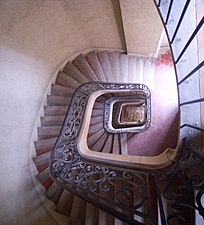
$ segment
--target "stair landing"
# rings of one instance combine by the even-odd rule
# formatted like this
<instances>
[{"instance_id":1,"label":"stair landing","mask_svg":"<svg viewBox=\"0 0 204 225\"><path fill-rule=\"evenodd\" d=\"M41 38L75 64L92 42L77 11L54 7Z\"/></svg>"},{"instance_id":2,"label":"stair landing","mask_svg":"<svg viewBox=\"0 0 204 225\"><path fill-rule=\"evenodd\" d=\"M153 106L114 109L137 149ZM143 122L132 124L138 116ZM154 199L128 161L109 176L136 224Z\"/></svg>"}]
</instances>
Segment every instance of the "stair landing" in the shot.
<instances>
[{"instance_id":1,"label":"stair landing","mask_svg":"<svg viewBox=\"0 0 204 225\"><path fill-rule=\"evenodd\" d=\"M151 125L148 130L134 135L130 134L127 135L128 143L127 141L128 155L147 156L153 156L158 155L165 151L168 148L176 148L177 141L178 135L178 127L179 121L178 112L178 99L176 81L174 70L173 68L164 65L156 67L155 76L155 88L151 92L151 100L152 104L151 111L152 118L151 119Z\"/></svg>"}]
</instances>

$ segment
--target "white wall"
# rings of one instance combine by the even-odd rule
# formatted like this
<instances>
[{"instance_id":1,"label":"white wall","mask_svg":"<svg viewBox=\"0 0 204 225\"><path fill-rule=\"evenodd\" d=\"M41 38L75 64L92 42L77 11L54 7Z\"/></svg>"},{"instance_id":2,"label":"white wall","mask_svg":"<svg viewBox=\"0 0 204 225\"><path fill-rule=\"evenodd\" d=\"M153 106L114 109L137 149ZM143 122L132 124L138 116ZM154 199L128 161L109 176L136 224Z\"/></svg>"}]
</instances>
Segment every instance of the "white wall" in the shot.
<instances>
[{"instance_id":1,"label":"white wall","mask_svg":"<svg viewBox=\"0 0 204 225\"><path fill-rule=\"evenodd\" d=\"M162 33L163 27L158 13L153 1L149 0L119 0L122 14L122 19L124 28L127 50L130 53L135 53L145 55L151 54L155 54L157 50Z\"/></svg>"},{"instance_id":2,"label":"white wall","mask_svg":"<svg viewBox=\"0 0 204 225\"><path fill-rule=\"evenodd\" d=\"M123 49L125 45L121 29L116 21L115 16L118 12L117 5L113 10L112 1L86 0L67 1L48 0L44 1L40 0L36 1L30 0L7 0L0 2L0 114L0 135L1 139L0 158L0 224L5 225L19 224L23 225L40 224L55 224L54 220L50 217L46 215L46 210L42 207L37 193L33 187L32 181L29 170L29 145L33 128L43 95L52 76L65 59L82 50L94 47Z\"/></svg>"}]
</instances>

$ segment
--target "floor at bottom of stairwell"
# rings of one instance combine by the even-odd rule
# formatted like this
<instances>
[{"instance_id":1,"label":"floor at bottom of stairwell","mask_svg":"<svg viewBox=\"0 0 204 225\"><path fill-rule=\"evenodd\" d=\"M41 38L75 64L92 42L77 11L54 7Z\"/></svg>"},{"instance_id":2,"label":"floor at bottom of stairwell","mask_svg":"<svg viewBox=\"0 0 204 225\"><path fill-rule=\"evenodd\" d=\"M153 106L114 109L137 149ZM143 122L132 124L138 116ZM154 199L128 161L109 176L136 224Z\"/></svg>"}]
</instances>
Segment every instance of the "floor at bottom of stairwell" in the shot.
<instances>
[{"instance_id":1,"label":"floor at bottom of stairwell","mask_svg":"<svg viewBox=\"0 0 204 225\"><path fill-rule=\"evenodd\" d=\"M133 135L129 133L127 136L128 155L149 156L153 156L161 154L165 149L170 148L175 148L177 143L179 118L178 113L178 96L175 76L174 69L170 67L163 65L159 67L156 67L154 83L154 90L151 91L151 126L144 132L139 133Z\"/></svg>"}]
</instances>

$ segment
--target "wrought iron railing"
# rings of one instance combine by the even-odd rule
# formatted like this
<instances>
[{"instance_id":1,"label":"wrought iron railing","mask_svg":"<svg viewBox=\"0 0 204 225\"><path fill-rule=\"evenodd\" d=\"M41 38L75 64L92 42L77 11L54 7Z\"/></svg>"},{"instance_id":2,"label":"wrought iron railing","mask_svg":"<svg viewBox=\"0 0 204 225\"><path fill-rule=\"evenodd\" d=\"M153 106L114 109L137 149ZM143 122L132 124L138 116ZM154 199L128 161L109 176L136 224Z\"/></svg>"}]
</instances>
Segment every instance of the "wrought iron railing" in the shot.
<instances>
[{"instance_id":1,"label":"wrought iron railing","mask_svg":"<svg viewBox=\"0 0 204 225\"><path fill-rule=\"evenodd\" d=\"M146 167L137 166L137 163L130 166L126 163L117 164L114 160L105 160L95 157L87 157L79 151L78 140L81 128L81 122L85 112L87 103L93 91L107 89L116 91L120 89L130 89L130 85L97 83L97 82L86 84L82 86L76 91L69 108L63 127L53 150L50 167L51 174L53 178L59 185L117 218L129 224L134 224L143 225L147 224L154 225L169 225L173 224L190 225L195 224L195 210L204 218L204 156L202 152L202 140L199 134L204 131L201 126L200 109L199 103L204 101L204 98L200 97L198 86L199 85L198 72L204 64L204 61L200 62L196 59L197 64L191 68L189 66L190 62L194 56L198 54L198 49L194 48L198 32L202 28L204 19L202 18L182 47L178 47L178 43L182 43L181 30L188 36L188 31L185 27L185 23L186 14L190 7L193 10L192 1L154 0L155 3L164 25L173 55L175 69L177 78L179 98L179 103L181 115L181 144L175 158L173 158L165 165L158 167ZM173 21L173 16L178 10L181 14ZM174 27L169 27L169 23L173 22ZM187 51L191 47L191 54ZM193 104L194 109L190 108Z\"/></svg>"}]
</instances>

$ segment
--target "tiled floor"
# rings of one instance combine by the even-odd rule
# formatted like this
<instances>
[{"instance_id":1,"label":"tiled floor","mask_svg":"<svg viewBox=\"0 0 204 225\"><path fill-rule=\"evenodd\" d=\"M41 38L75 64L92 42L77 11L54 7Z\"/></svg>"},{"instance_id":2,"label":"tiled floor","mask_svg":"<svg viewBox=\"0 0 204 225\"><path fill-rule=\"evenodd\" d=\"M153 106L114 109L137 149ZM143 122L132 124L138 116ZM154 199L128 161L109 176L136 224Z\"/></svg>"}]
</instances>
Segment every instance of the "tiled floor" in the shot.
<instances>
[{"instance_id":1,"label":"tiled floor","mask_svg":"<svg viewBox=\"0 0 204 225\"><path fill-rule=\"evenodd\" d=\"M151 97L152 103L151 107L152 111L151 125L147 131L141 133L135 134L128 134L128 155L152 156L160 154L168 148L174 148L176 147L178 131L178 98L177 93L176 80L173 67L162 65L156 68L154 79L154 90L151 91L152 96Z\"/></svg>"}]
</instances>

